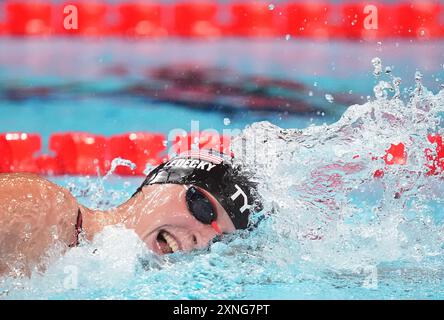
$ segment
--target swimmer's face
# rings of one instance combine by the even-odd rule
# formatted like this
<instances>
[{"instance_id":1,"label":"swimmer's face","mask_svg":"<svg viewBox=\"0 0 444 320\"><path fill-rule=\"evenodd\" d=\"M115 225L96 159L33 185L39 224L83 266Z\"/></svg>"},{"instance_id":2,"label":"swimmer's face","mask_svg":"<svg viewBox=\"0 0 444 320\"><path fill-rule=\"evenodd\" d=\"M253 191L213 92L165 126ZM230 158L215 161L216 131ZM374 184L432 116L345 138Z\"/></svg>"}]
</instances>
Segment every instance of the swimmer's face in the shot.
<instances>
[{"instance_id":1,"label":"swimmer's face","mask_svg":"<svg viewBox=\"0 0 444 320\"><path fill-rule=\"evenodd\" d=\"M189 251L206 247L212 239L218 235L215 229L210 225L205 224L197 220L191 213L188 208L186 200L186 193L189 186L170 184L147 185L134 197L131 207L132 214L130 218L136 232L152 251L158 254L165 254L180 251ZM224 209L211 194L202 189L198 188L211 203L216 213L217 217L216 222L222 233L230 233L236 230L233 223Z\"/></svg>"}]
</instances>

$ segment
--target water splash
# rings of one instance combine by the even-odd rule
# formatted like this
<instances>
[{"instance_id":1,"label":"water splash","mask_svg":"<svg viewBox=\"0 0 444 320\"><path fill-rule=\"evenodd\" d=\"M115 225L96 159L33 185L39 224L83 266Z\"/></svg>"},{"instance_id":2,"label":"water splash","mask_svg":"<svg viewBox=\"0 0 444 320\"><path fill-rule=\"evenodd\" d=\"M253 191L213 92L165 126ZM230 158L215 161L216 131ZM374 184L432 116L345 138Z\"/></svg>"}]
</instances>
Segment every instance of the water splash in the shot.
<instances>
[{"instance_id":1,"label":"water splash","mask_svg":"<svg viewBox=\"0 0 444 320\"><path fill-rule=\"evenodd\" d=\"M117 167L121 166L130 168L132 170L136 169L136 165L131 161L126 159L123 159L119 157L116 158L111 161L111 167L110 169L104 177L104 181L106 179L114 173Z\"/></svg>"},{"instance_id":2,"label":"water splash","mask_svg":"<svg viewBox=\"0 0 444 320\"><path fill-rule=\"evenodd\" d=\"M129 160L118 157L112 160L109 171L101 178L99 170L97 173L97 178L84 177L70 181L67 185L69 191L79 200L84 204L93 209L108 209L115 206L115 201L122 198L122 191L120 190L113 191L107 190L104 185L108 179L110 179L115 171L120 166L127 167L133 170L137 167L135 164Z\"/></svg>"},{"instance_id":3,"label":"water splash","mask_svg":"<svg viewBox=\"0 0 444 320\"><path fill-rule=\"evenodd\" d=\"M275 257L297 257L293 263L302 261L315 268L355 271L389 262L402 261L425 263L429 258L438 257L442 263L443 225L435 219L444 200L441 176L427 176L425 149L432 147L426 136L442 129L440 113L444 111L444 90L434 95L421 85L421 77L416 73L417 89L409 101L404 102L399 99L399 88L391 100L384 89L393 89L389 83L381 80L375 87L376 100L370 100L367 104L351 106L337 123L327 126L313 126L303 130L285 130L266 122L254 124L245 130L235 153L245 155L246 165L256 172L258 181L264 181L261 193L267 195L269 210L277 204L279 213L273 220L273 229L277 235L273 241ZM408 151L407 165L387 166L382 157L390 145L404 143ZM382 62L378 59L373 61L376 69L375 76L381 76ZM381 179L374 179L374 172L383 167L387 174ZM260 154L254 152L260 144ZM247 141L253 142L250 146L245 147ZM394 76L396 84L401 83Z\"/></svg>"}]
</instances>

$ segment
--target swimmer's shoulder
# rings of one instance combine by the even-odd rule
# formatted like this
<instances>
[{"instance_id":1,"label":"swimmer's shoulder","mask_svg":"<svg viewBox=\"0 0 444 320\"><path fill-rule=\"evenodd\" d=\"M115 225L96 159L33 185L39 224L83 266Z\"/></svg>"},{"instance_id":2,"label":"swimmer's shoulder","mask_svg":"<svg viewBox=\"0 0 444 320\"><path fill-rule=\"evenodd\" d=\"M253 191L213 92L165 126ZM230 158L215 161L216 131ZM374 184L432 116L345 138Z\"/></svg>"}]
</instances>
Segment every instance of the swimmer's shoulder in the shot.
<instances>
[{"instance_id":1,"label":"swimmer's shoulder","mask_svg":"<svg viewBox=\"0 0 444 320\"><path fill-rule=\"evenodd\" d=\"M31 201L35 203L46 202L52 202L54 206L60 205L64 207L68 207L79 208L76 200L68 190L38 175L30 173L4 173L0 175L0 207L4 204L11 201L16 203L22 201Z\"/></svg>"},{"instance_id":2,"label":"swimmer's shoulder","mask_svg":"<svg viewBox=\"0 0 444 320\"><path fill-rule=\"evenodd\" d=\"M36 174L30 173L0 173L0 189L11 189L11 191L17 191L27 190L28 192L39 191L43 191L44 189L61 188L55 184L44 178Z\"/></svg>"},{"instance_id":3,"label":"swimmer's shoulder","mask_svg":"<svg viewBox=\"0 0 444 320\"><path fill-rule=\"evenodd\" d=\"M14 173L12 174L0 174L0 251L3 255L0 259L0 274L9 272L11 264L19 261L17 270L29 275L35 266L39 268L45 265L44 255L50 247L56 243L66 245L59 248L66 248L75 241L75 227L78 215L79 205L69 191L35 174L23 173Z\"/></svg>"}]
</instances>

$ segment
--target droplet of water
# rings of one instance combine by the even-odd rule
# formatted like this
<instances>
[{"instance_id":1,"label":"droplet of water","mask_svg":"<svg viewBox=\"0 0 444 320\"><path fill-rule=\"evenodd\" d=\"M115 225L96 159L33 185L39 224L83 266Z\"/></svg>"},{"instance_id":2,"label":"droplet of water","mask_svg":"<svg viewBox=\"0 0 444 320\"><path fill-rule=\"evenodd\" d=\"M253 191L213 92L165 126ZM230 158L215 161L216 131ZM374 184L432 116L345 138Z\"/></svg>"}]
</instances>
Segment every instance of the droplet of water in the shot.
<instances>
[{"instance_id":1,"label":"droplet of water","mask_svg":"<svg viewBox=\"0 0 444 320\"><path fill-rule=\"evenodd\" d=\"M423 76L421 72L420 71L416 71L415 74L416 90L417 93L421 93L422 91L422 82Z\"/></svg>"},{"instance_id":2,"label":"droplet of water","mask_svg":"<svg viewBox=\"0 0 444 320\"><path fill-rule=\"evenodd\" d=\"M231 121L229 118L224 118L223 122L225 126L226 124L226 126L230 125Z\"/></svg>"},{"instance_id":3,"label":"droplet of water","mask_svg":"<svg viewBox=\"0 0 444 320\"><path fill-rule=\"evenodd\" d=\"M268 7L268 9L272 11L273 10L275 9L275 5L273 4L269 4Z\"/></svg>"},{"instance_id":4,"label":"droplet of water","mask_svg":"<svg viewBox=\"0 0 444 320\"><path fill-rule=\"evenodd\" d=\"M400 92L401 78L397 77L393 77L392 83L395 93L393 97L394 98L399 98L400 96Z\"/></svg>"},{"instance_id":5,"label":"droplet of water","mask_svg":"<svg viewBox=\"0 0 444 320\"><path fill-rule=\"evenodd\" d=\"M416 71L415 74L415 80L417 81L421 81L423 77L422 73L420 71Z\"/></svg>"},{"instance_id":6,"label":"droplet of water","mask_svg":"<svg viewBox=\"0 0 444 320\"><path fill-rule=\"evenodd\" d=\"M310 90L308 94L311 98L313 95L313 91Z\"/></svg>"},{"instance_id":7,"label":"droplet of water","mask_svg":"<svg viewBox=\"0 0 444 320\"><path fill-rule=\"evenodd\" d=\"M387 93L386 89L393 90L393 88L388 82L384 81L380 81L374 88L375 97L378 99L385 98L387 98Z\"/></svg>"},{"instance_id":8,"label":"droplet of water","mask_svg":"<svg viewBox=\"0 0 444 320\"><path fill-rule=\"evenodd\" d=\"M378 41L377 44L377 50L378 52L382 52L382 42Z\"/></svg>"},{"instance_id":9,"label":"droplet of water","mask_svg":"<svg viewBox=\"0 0 444 320\"><path fill-rule=\"evenodd\" d=\"M325 94L325 98L329 103L333 103L334 101L334 97L330 94Z\"/></svg>"},{"instance_id":10,"label":"droplet of water","mask_svg":"<svg viewBox=\"0 0 444 320\"><path fill-rule=\"evenodd\" d=\"M287 41L291 39L291 35L289 34L288 33L285 37L285 38Z\"/></svg>"},{"instance_id":11,"label":"droplet of water","mask_svg":"<svg viewBox=\"0 0 444 320\"><path fill-rule=\"evenodd\" d=\"M381 75L382 71L382 63L380 58L378 57L376 57L372 59L371 62L374 68L373 74L378 77L379 76Z\"/></svg>"}]
</instances>

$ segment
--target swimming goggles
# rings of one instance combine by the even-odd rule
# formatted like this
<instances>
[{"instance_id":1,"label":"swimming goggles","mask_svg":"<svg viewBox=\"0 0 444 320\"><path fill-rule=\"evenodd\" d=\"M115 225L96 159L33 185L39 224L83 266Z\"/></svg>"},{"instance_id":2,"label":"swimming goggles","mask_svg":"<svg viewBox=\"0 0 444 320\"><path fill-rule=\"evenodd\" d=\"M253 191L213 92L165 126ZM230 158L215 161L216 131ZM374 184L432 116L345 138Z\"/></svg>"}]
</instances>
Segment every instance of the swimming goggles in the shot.
<instances>
[{"instance_id":1,"label":"swimming goggles","mask_svg":"<svg viewBox=\"0 0 444 320\"><path fill-rule=\"evenodd\" d=\"M202 223L206 225L210 225L220 236L222 233L216 221L217 219L217 213L214 207L209 199L205 195L205 194L193 186L187 187L186 196L186 200L188 209L195 219Z\"/></svg>"}]
</instances>

